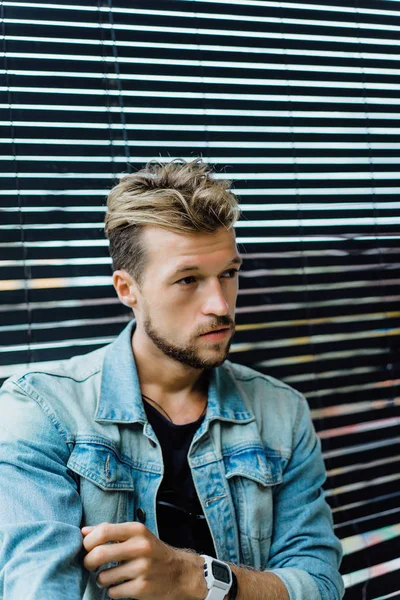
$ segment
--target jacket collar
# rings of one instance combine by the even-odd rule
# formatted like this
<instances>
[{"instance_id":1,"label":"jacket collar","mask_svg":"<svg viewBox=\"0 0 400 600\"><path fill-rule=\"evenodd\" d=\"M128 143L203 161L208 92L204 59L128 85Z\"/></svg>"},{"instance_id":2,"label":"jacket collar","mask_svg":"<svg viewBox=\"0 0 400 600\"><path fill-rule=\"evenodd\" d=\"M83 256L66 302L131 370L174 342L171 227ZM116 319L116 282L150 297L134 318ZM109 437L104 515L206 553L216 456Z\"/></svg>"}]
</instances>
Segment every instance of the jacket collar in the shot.
<instances>
[{"instance_id":1,"label":"jacket collar","mask_svg":"<svg viewBox=\"0 0 400 600\"><path fill-rule=\"evenodd\" d=\"M143 424L147 422L147 418L143 405L139 380L131 344L131 339L137 322L133 318L116 339L106 349L103 363L100 392L96 409L95 420L99 422L130 423L138 422ZM217 419L240 423L252 421L254 417L249 411L235 384L234 377L225 365L212 370L209 387L208 405L205 422Z\"/></svg>"}]
</instances>

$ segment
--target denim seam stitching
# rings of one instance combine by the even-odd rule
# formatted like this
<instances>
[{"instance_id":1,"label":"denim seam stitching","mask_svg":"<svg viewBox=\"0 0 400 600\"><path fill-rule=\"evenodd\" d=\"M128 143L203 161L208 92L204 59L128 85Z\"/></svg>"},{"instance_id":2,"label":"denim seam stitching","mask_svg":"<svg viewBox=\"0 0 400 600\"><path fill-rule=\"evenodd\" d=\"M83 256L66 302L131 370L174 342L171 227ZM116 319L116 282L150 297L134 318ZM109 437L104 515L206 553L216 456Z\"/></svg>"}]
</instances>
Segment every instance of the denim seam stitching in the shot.
<instances>
[{"instance_id":1,"label":"denim seam stitching","mask_svg":"<svg viewBox=\"0 0 400 600\"><path fill-rule=\"evenodd\" d=\"M81 441L76 438L73 439L73 443L75 448L82 444L85 444L90 446L95 444L112 451L120 463L126 466L126 468L139 470L144 472L159 473L162 472L156 462L152 464L154 465L150 465L149 462L144 463L140 463L135 461L130 460L128 456L124 453L120 453L115 446L112 441L109 444L104 438L98 437L99 441L92 444L88 441ZM104 440L105 443L102 443L101 440Z\"/></svg>"},{"instance_id":2,"label":"denim seam stitching","mask_svg":"<svg viewBox=\"0 0 400 600\"><path fill-rule=\"evenodd\" d=\"M17 387L27 396L37 404L42 411L50 421L56 430L59 435L63 437L66 444L68 447L68 440L71 439L67 432L62 429L60 423L57 419L55 414L51 410L43 401L38 394L37 399L30 393L16 382L12 383ZM68 448L69 452L70 452L69 446Z\"/></svg>"},{"instance_id":3,"label":"denim seam stitching","mask_svg":"<svg viewBox=\"0 0 400 600\"><path fill-rule=\"evenodd\" d=\"M58 373L51 373L43 371L30 371L21 376L17 381L12 381L18 386L20 382L26 381L29 376L34 374L45 375L51 377L55 377L67 379L74 381L77 383L82 383L101 372L101 368L92 373L86 376L82 379L77 379L71 376Z\"/></svg>"},{"instance_id":4,"label":"denim seam stitching","mask_svg":"<svg viewBox=\"0 0 400 600\"><path fill-rule=\"evenodd\" d=\"M239 376L235 375L238 381L249 382L253 381L257 379L260 379L265 382L269 383L278 389L282 389L287 391L291 393L296 397L299 397L301 394L296 390L285 384L283 385L279 385L277 384L266 376L254 376L250 378L242 378Z\"/></svg>"},{"instance_id":5,"label":"denim seam stitching","mask_svg":"<svg viewBox=\"0 0 400 600\"><path fill-rule=\"evenodd\" d=\"M307 401L304 396L300 395L296 412L296 416L293 424L292 435L292 454L294 447L295 439L298 433L300 425L301 417L302 419L301 409L303 402L307 403Z\"/></svg>"}]
</instances>

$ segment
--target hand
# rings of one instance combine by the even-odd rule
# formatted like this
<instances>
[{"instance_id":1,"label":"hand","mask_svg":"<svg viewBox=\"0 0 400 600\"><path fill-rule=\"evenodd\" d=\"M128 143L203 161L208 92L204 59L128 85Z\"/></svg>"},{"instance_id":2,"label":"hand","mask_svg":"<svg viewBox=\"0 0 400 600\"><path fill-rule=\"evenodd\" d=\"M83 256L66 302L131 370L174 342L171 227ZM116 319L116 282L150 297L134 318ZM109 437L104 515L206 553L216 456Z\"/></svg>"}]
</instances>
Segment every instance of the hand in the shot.
<instances>
[{"instance_id":1,"label":"hand","mask_svg":"<svg viewBox=\"0 0 400 600\"><path fill-rule=\"evenodd\" d=\"M134 598L138 600L155 600L172 598L176 600L200 600L206 597L207 590L203 573L203 560L195 553L175 549L160 540L143 524L136 522L127 522L120 524L103 523L93 527L85 527L81 529L84 539L83 544L88 553L83 562L85 568L90 571L94 571L104 564L111 562L121 562L119 566L102 571L97 578L97 582L103 587L108 588L107 592L110 598ZM110 544L106 542L119 542Z\"/></svg>"}]
</instances>

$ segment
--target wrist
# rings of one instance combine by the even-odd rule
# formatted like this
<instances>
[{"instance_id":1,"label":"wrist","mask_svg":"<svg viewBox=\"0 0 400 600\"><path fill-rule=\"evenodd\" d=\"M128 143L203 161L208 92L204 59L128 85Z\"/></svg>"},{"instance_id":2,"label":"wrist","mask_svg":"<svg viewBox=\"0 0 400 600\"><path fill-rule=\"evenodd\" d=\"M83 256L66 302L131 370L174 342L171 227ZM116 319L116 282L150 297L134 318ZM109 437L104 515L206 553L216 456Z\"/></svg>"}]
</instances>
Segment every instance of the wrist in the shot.
<instances>
[{"instance_id":1,"label":"wrist","mask_svg":"<svg viewBox=\"0 0 400 600\"><path fill-rule=\"evenodd\" d=\"M186 600L203 600L206 598L208 591L204 575L204 561L202 557L192 552L186 551L181 551L180 589L182 592L180 596Z\"/></svg>"}]
</instances>

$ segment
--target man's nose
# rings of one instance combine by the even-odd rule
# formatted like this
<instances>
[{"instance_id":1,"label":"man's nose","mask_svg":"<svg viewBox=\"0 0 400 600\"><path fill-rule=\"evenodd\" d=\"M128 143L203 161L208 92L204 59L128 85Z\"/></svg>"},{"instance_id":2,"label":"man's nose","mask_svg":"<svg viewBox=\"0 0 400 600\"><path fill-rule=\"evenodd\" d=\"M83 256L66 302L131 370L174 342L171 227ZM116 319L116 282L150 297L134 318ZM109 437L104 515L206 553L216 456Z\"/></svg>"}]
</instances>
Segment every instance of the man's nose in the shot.
<instances>
[{"instance_id":1,"label":"man's nose","mask_svg":"<svg viewBox=\"0 0 400 600\"><path fill-rule=\"evenodd\" d=\"M218 279L210 282L206 287L204 291L205 297L203 305L203 314L212 314L221 316L229 314L229 306L224 294L220 281Z\"/></svg>"}]
</instances>

